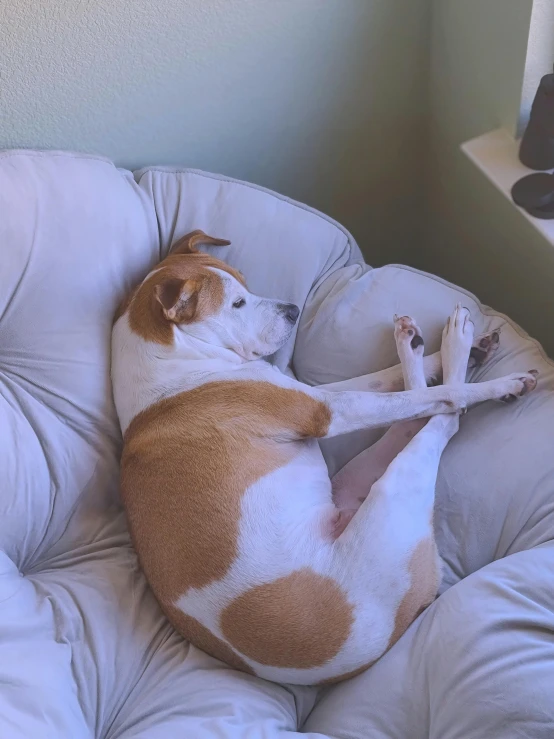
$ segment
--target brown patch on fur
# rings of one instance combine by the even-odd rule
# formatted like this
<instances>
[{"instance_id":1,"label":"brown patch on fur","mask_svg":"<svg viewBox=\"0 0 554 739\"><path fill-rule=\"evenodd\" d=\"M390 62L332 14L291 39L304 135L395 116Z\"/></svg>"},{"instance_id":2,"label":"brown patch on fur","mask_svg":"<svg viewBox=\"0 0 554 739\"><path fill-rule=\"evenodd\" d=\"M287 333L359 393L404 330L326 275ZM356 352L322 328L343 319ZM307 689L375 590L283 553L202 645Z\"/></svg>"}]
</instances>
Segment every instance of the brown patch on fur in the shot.
<instances>
[{"instance_id":1,"label":"brown patch on fur","mask_svg":"<svg viewBox=\"0 0 554 739\"><path fill-rule=\"evenodd\" d=\"M403 598L396 613L394 628L386 650L391 648L407 629L420 613L434 601L439 585L439 575L436 557L436 547L432 538L424 538L416 547L409 561L408 568L411 578L411 584Z\"/></svg>"},{"instance_id":2,"label":"brown patch on fur","mask_svg":"<svg viewBox=\"0 0 554 739\"><path fill-rule=\"evenodd\" d=\"M173 244L170 249L170 254L185 254L198 253L197 245L204 245L227 246L231 244L230 241L210 236L201 230L195 230L182 237Z\"/></svg>"},{"instance_id":3,"label":"brown patch on fur","mask_svg":"<svg viewBox=\"0 0 554 739\"><path fill-rule=\"evenodd\" d=\"M135 287L120 303L118 307L114 316L113 323L114 324L126 313L139 287Z\"/></svg>"},{"instance_id":4,"label":"brown patch on fur","mask_svg":"<svg viewBox=\"0 0 554 739\"><path fill-rule=\"evenodd\" d=\"M173 323L185 323L193 321L200 321L217 312L221 306L224 296L224 287L220 276L209 268L214 267L229 272L229 268L224 263L203 254L169 256L164 260L156 272L148 277L138 288L128 308L129 323L131 330L147 341L168 345L173 344ZM173 306L162 302L171 290L175 291ZM172 307L176 310L173 314L168 313Z\"/></svg>"},{"instance_id":5,"label":"brown patch on fur","mask_svg":"<svg viewBox=\"0 0 554 739\"><path fill-rule=\"evenodd\" d=\"M251 588L228 605L221 615L221 628L226 639L239 651L247 657L261 664L281 668L309 669L324 665L336 656L348 638L353 620L352 608L339 585L331 578L320 575L307 567L268 583Z\"/></svg>"},{"instance_id":6,"label":"brown patch on fur","mask_svg":"<svg viewBox=\"0 0 554 739\"><path fill-rule=\"evenodd\" d=\"M210 255L195 251L197 244L227 245L231 242L205 235L202 231L195 231L178 240L172 253L157 266L157 271L137 286L121 304L116 313L114 323L124 314L128 312L130 329L145 340L164 345L171 345L173 341L173 325L202 320L218 311L224 299L224 290L221 278L213 269L225 271L246 287L245 278L239 271L222 261Z\"/></svg>"},{"instance_id":7,"label":"brown patch on fur","mask_svg":"<svg viewBox=\"0 0 554 739\"><path fill-rule=\"evenodd\" d=\"M416 547L409 561L408 568L411 578L410 586L401 602L396 614L393 631L386 648L385 653L393 646L418 616L434 601L439 585L439 574L436 564L436 550L433 539L428 538L421 541ZM375 665L376 659L349 672L321 681L318 685L330 685L353 678Z\"/></svg>"},{"instance_id":8,"label":"brown patch on fur","mask_svg":"<svg viewBox=\"0 0 554 739\"><path fill-rule=\"evenodd\" d=\"M241 500L246 489L264 475L286 464L296 453L298 448L294 441L303 438L325 436L332 418L328 407L301 391L282 388L266 382L243 381L209 383L159 402L134 418L125 434L121 468L121 489L134 543L146 575L163 608L167 609L191 587L199 588L224 577L236 556ZM194 637L184 631L183 636L194 641Z\"/></svg>"},{"instance_id":9,"label":"brown patch on fur","mask_svg":"<svg viewBox=\"0 0 554 739\"><path fill-rule=\"evenodd\" d=\"M216 268L226 272L236 279L239 283L246 287L246 281L244 276L240 271L228 264L208 254L199 252L186 255L176 255L170 254L162 264L168 263L173 264L176 259L183 265L182 259L187 258L185 264L188 264L191 269L197 270L211 268Z\"/></svg>"},{"instance_id":10,"label":"brown patch on fur","mask_svg":"<svg viewBox=\"0 0 554 739\"><path fill-rule=\"evenodd\" d=\"M188 640L201 650L236 669L252 674L254 673L250 666L225 643L217 637L197 620L175 607L167 606L164 610L169 620L181 634L186 634Z\"/></svg>"},{"instance_id":11,"label":"brown patch on fur","mask_svg":"<svg viewBox=\"0 0 554 739\"><path fill-rule=\"evenodd\" d=\"M177 277L169 278L160 284L156 285L155 292L156 298L162 307L162 312L166 319L175 324L191 323L198 314L202 291L204 286L205 276L200 276L195 279L181 279ZM219 300L219 290L214 286L211 290L216 293ZM212 297L217 297L212 293Z\"/></svg>"}]
</instances>

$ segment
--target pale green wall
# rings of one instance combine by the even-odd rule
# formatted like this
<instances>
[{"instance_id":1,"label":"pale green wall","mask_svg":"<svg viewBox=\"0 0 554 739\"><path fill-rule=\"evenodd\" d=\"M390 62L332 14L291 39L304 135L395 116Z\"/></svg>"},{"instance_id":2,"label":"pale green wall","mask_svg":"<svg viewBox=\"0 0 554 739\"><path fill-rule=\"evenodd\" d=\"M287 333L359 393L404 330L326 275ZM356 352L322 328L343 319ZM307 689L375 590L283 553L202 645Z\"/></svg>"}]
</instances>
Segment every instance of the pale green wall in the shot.
<instances>
[{"instance_id":1,"label":"pale green wall","mask_svg":"<svg viewBox=\"0 0 554 739\"><path fill-rule=\"evenodd\" d=\"M554 248L545 242L508 200L504 198L464 156L458 148L462 142L503 125L512 130L517 120L525 59L527 36L532 2L527 0L434 0L432 34L429 176L429 211L425 254L414 255L413 262L472 290L485 302L510 315L532 334L541 340L550 353L554 355L554 331L552 327L554 284Z\"/></svg>"},{"instance_id":2,"label":"pale green wall","mask_svg":"<svg viewBox=\"0 0 554 739\"><path fill-rule=\"evenodd\" d=\"M168 162L215 171L257 182L313 204L346 223L374 261L402 260L420 225L421 209L416 206L413 187L422 169L429 20L428 0L136 0L3 0L0 4L0 147L33 147L83 149L103 153L125 167Z\"/></svg>"},{"instance_id":3,"label":"pale green wall","mask_svg":"<svg viewBox=\"0 0 554 739\"><path fill-rule=\"evenodd\" d=\"M404 261L438 273L476 292L482 299L511 314L554 352L554 335L549 326L554 268L554 249L544 243L532 228L460 153L459 143L503 124L513 129L518 113L531 0L158 0L0 0L0 147L69 148L99 152L130 168L155 163L173 163L216 171L257 182L307 202L331 214L352 230L372 263Z\"/></svg>"}]
</instances>

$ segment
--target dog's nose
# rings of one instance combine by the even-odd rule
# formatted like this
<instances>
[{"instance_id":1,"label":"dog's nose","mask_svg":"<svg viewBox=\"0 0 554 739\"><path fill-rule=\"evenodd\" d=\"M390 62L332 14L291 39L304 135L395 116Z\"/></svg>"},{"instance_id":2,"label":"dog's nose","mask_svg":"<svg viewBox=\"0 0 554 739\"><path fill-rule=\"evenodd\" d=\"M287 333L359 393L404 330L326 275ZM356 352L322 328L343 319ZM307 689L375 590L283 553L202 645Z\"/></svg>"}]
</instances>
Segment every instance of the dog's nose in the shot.
<instances>
[{"instance_id":1,"label":"dog's nose","mask_svg":"<svg viewBox=\"0 0 554 739\"><path fill-rule=\"evenodd\" d=\"M289 303L291 304L282 304L279 309L282 311L286 319L293 325L295 324L298 318L300 313L300 309L295 304Z\"/></svg>"}]
</instances>

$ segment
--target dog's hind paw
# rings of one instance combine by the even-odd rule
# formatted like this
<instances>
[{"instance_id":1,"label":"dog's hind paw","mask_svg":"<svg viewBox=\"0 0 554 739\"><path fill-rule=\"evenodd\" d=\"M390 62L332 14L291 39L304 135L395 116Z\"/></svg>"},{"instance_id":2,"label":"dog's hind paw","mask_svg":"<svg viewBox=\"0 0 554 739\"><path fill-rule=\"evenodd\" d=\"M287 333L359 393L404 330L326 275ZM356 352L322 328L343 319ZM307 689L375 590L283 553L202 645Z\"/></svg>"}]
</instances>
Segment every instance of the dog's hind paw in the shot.
<instances>
[{"instance_id":1,"label":"dog's hind paw","mask_svg":"<svg viewBox=\"0 0 554 739\"><path fill-rule=\"evenodd\" d=\"M472 369L480 367L490 359L499 347L500 337L500 329L496 329L477 338L474 342L470 351L470 356L468 364L468 369Z\"/></svg>"}]
</instances>

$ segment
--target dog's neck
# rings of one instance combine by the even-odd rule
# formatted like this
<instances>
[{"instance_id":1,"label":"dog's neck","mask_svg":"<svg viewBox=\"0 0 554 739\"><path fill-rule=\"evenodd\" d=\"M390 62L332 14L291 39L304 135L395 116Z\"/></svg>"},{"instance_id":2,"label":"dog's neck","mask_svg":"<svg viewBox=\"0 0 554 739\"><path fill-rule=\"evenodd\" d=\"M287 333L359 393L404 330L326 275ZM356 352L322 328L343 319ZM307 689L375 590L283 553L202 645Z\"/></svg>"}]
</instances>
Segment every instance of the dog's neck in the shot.
<instances>
[{"instance_id":1,"label":"dog's neck","mask_svg":"<svg viewBox=\"0 0 554 739\"><path fill-rule=\"evenodd\" d=\"M134 417L150 405L163 399L191 389L210 380L227 379L239 372L248 374L252 371L259 374L260 367L272 370L271 365L261 359L254 361L246 360L231 349L208 342L198 337L184 334L178 335L173 346L165 346L145 341L129 330L127 322L122 319L114 329L112 372L114 381L115 401L123 434Z\"/></svg>"},{"instance_id":2,"label":"dog's neck","mask_svg":"<svg viewBox=\"0 0 554 739\"><path fill-rule=\"evenodd\" d=\"M248 361L241 357L232 349L206 341L205 339L188 334L183 335L176 332L175 343L165 358L166 360L179 362L183 366L187 365L190 371L195 371L194 366L200 366L195 363L217 363L222 366L227 364L230 369L237 366L246 364ZM161 357L162 361L165 357Z\"/></svg>"}]
</instances>

